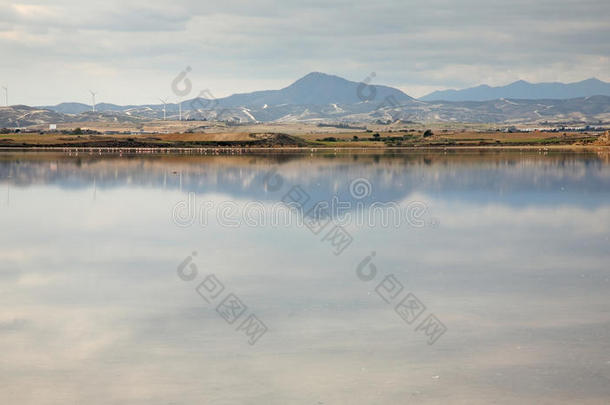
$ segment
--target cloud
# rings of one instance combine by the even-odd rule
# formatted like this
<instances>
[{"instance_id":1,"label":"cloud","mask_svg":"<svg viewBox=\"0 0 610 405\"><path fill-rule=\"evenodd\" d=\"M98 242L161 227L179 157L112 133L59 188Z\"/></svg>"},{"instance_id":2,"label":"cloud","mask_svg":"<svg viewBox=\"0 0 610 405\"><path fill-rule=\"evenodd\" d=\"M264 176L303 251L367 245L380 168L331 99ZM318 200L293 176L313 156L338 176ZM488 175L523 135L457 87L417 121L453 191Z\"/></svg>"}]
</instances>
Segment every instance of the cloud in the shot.
<instances>
[{"instance_id":1,"label":"cloud","mask_svg":"<svg viewBox=\"0 0 610 405\"><path fill-rule=\"evenodd\" d=\"M209 88L216 96L265 87L272 83L287 84L310 71L324 71L360 81L374 70L377 82L407 89L461 87L485 83L496 85L519 79L576 81L593 76L610 81L610 28L607 22L610 4L602 0L590 0L576 3L569 0L493 2L470 0L458 4L447 0L385 1L284 2L229 0L215 3L181 0L171 2L130 0L97 2L58 0L51 5L41 1L18 1L0 5L0 53L4 62L0 67L0 81L8 83L12 89L13 101L31 104L85 99L88 87L98 87L102 101L129 103L150 102L168 93L171 80L188 65L193 67L192 75L202 89ZM72 64L96 65L90 73L66 74ZM119 79L96 74L109 71L118 72ZM53 80L53 92L47 85Z\"/></svg>"}]
</instances>

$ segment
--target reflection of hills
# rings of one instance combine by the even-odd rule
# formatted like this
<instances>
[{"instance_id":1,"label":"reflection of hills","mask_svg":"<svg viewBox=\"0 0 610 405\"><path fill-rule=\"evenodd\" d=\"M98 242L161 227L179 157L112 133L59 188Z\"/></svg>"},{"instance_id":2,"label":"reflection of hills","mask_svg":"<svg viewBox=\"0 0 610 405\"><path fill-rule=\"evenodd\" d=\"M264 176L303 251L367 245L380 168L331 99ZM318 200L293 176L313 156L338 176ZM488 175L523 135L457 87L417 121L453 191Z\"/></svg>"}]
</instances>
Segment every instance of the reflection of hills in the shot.
<instances>
[{"instance_id":1,"label":"reflection of hills","mask_svg":"<svg viewBox=\"0 0 610 405\"><path fill-rule=\"evenodd\" d=\"M365 177L373 184L373 195L367 200L396 201L404 199L413 193L432 195L443 194L445 198L468 200L472 198L518 203L540 203L538 196L557 199L546 203L566 203L567 194L561 191L569 190L571 200L580 196L592 204L594 195L601 196L610 192L610 167L607 155L593 153L553 152L542 154L536 151L521 151L388 152L320 153L315 154L292 152L230 156L161 155L101 156L85 153L77 156L56 152L12 152L0 153L0 177L4 183L8 176L13 186L52 185L63 188L91 188L95 178L97 188L135 187L180 189L197 193L222 193L236 199L276 200L293 185L300 185L316 199L326 199L335 193L343 200L349 200L348 186L353 179ZM275 167L285 180L282 190L275 193L265 191L264 179L269 170Z\"/></svg>"}]
</instances>

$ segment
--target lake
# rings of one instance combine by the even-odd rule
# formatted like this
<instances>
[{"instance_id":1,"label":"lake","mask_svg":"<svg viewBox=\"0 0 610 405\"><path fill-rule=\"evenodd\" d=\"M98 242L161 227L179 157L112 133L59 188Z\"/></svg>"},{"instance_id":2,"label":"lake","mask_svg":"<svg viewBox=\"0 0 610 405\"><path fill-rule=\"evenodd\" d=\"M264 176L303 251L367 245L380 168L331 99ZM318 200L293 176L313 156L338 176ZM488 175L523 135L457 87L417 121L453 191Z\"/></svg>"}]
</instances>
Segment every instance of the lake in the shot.
<instances>
[{"instance_id":1,"label":"lake","mask_svg":"<svg viewBox=\"0 0 610 405\"><path fill-rule=\"evenodd\" d=\"M267 151L115 152L65 151L0 151L0 398L6 404L215 404L582 403L598 404L610 402L610 155L606 152L524 150L400 151Z\"/></svg>"}]
</instances>

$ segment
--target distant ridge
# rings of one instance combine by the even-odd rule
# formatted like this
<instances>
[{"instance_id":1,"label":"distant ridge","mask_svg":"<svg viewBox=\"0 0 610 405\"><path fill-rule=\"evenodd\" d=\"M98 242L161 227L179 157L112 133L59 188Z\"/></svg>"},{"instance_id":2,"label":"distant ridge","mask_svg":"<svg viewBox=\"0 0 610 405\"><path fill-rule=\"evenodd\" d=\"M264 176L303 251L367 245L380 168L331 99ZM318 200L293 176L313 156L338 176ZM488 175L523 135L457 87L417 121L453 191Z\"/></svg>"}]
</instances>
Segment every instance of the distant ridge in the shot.
<instances>
[{"instance_id":1,"label":"distant ridge","mask_svg":"<svg viewBox=\"0 0 610 405\"><path fill-rule=\"evenodd\" d=\"M319 72L311 72L288 86L278 90L267 90L236 94L211 101L201 98L201 106L239 107L256 108L261 108L266 105L270 107L282 105L309 105L318 106L336 104L356 104L369 101L378 105L384 102L387 97L393 97L392 101L399 103L413 101L414 99L398 89L380 85L368 85L363 92L361 83L350 81L340 77ZM91 106L80 103L63 103L53 106L41 106L40 108L66 114L79 114L91 110ZM96 105L96 111L119 111L131 108L140 108L145 106L120 106L113 104L100 103ZM182 104L189 105L194 100L186 100ZM147 105L151 108L155 105Z\"/></svg>"},{"instance_id":2,"label":"distant ridge","mask_svg":"<svg viewBox=\"0 0 610 405\"><path fill-rule=\"evenodd\" d=\"M38 108L50 110L58 113L69 114L78 114L86 112L92 111L92 106L87 104L80 103L74 102L66 102L51 106L41 106L36 108ZM96 111L122 111L126 109L134 107L135 106L120 106L115 104L103 103L96 103Z\"/></svg>"},{"instance_id":3,"label":"distant ridge","mask_svg":"<svg viewBox=\"0 0 610 405\"><path fill-rule=\"evenodd\" d=\"M482 85L461 90L452 90L436 91L420 98L423 101L433 101L437 100L450 101L485 101L505 98L520 99L568 99L601 95L610 96L610 84L594 78L578 82L565 84L557 82L547 83L531 83L521 80L505 86L497 87L491 87L487 85Z\"/></svg>"},{"instance_id":4,"label":"distant ridge","mask_svg":"<svg viewBox=\"0 0 610 405\"><path fill-rule=\"evenodd\" d=\"M183 100L180 107L177 103L120 106L106 103L97 103L95 113L89 105L80 103L62 103L55 106L39 107L18 106L0 107L0 127L16 128L53 123L122 122L132 123L163 119L224 122L228 125L262 122L298 122L346 124L363 123L389 124L399 122L419 122L538 123L545 126L552 122L576 126L588 124L599 125L610 122L610 91L608 84L595 79L570 84L552 83L533 84L521 81L502 87L481 86L460 91L437 92L424 98L445 98L449 100L418 101L399 90L388 86L368 85L313 71L285 88L238 94L215 100L197 99ZM458 98L492 98L484 101L453 101ZM590 95L602 92L609 95ZM571 97L576 94L585 94L579 97Z\"/></svg>"}]
</instances>

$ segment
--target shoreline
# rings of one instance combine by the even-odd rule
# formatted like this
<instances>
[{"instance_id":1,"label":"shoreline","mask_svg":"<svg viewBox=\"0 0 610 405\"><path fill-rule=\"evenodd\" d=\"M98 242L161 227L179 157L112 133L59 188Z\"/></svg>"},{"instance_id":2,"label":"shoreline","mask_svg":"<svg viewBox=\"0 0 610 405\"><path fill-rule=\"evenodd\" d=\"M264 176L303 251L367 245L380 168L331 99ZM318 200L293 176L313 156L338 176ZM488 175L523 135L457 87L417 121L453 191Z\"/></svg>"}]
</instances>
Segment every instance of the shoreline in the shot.
<instances>
[{"instance_id":1,"label":"shoreline","mask_svg":"<svg viewBox=\"0 0 610 405\"><path fill-rule=\"evenodd\" d=\"M240 151L256 151L290 150L301 151L332 150L461 150L528 149L584 149L607 148L610 144L610 133L564 133L560 135L554 132L515 133L493 132L443 132L427 136L423 133L381 131L376 133L367 134L347 132L334 134L330 137L317 133L298 133L292 134L277 132L243 133L183 133L161 134L156 136L120 135L110 136L84 133L80 134L43 134L29 133L0 135L0 150L65 150L69 149L118 151L125 150L164 150L217 151L221 150Z\"/></svg>"},{"instance_id":2,"label":"shoreline","mask_svg":"<svg viewBox=\"0 0 610 405\"><path fill-rule=\"evenodd\" d=\"M460 150L599 150L610 151L610 145L598 145L594 144L584 145L531 145L489 145L471 146L467 145L445 146L394 146L388 147L384 146L376 147L349 147L341 146L337 147L321 146L300 146L256 147L228 146L208 146L204 147L196 146L185 147L169 146L80 146L42 146L38 145L26 146L22 145L8 146L0 146L0 151L74 151L81 151L92 152L96 151L113 152L169 152L175 151L206 152L240 151L242 153L262 151L294 151L298 152L349 151L438 151L449 150L453 151Z\"/></svg>"}]
</instances>

